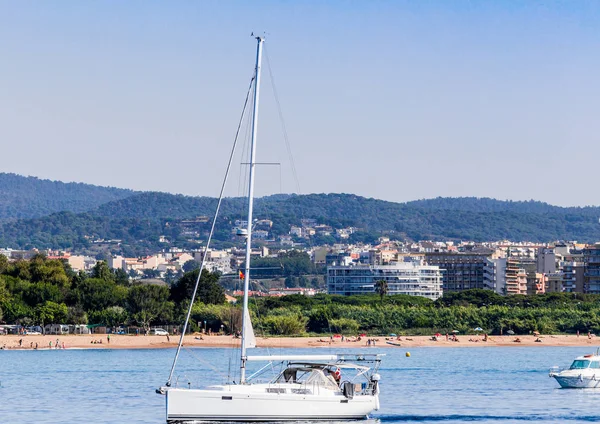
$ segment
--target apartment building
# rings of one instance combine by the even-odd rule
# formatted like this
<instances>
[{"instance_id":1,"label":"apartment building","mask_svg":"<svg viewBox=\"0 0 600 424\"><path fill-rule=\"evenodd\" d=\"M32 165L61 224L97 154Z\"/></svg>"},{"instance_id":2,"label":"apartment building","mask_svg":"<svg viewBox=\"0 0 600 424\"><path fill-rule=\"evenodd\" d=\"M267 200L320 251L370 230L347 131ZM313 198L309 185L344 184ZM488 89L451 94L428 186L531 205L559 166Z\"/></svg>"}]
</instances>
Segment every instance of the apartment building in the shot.
<instances>
[{"instance_id":1,"label":"apartment building","mask_svg":"<svg viewBox=\"0 0 600 424\"><path fill-rule=\"evenodd\" d=\"M584 274L584 292L592 294L600 294L600 243L596 243L595 245L589 246L583 250Z\"/></svg>"},{"instance_id":2,"label":"apartment building","mask_svg":"<svg viewBox=\"0 0 600 424\"><path fill-rule=\"evenodd\" d=\"M506 295L506 274L507 258L487 258L484 268L484 287L488 289L493 290L497 293L502 295Z\"/></svg>"},{"instance_id":3,"label":"apartment building","mask_svg":"<svg viewBox=\"0 0 600 424\"><path fill-rule=\"evenodd\" d=\"M376 282L382 280L386 281L388 289L388 295L402 294L425 297L435 300L442 296L442 275L438 266L422 265L414 263L398 263L390 265L372 265L358 264L347 266L330 266L327 270L327 286L329 294L347 295L375 293Z\"/></svg>"},{"instance_id":4,"label":"apartment building","mask_svg":"<svg viewBox=\"0 0 600 424\"><path fill-rule=\"evenodd\" d=\"M438 266L442 274L443 286L444 292L453 292L472 289L491 289L484 277L488 259L493 252L475 253L429 252L425 254L425 262L429 265Z\"/></svg>"}]
</instances>

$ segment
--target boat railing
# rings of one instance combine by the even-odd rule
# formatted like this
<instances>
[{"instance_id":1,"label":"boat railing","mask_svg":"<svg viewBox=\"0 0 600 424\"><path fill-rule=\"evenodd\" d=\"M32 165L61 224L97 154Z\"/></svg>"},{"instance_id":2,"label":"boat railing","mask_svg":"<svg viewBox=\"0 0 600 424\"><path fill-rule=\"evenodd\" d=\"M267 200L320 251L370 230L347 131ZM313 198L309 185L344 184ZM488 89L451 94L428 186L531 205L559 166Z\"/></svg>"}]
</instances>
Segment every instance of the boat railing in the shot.
<instances>
[{"instance_id":1,"label":"boat railing","mask_svg":"<svg viewBox=\"0 0 600 424\"><path fill-rule=\"evenodd\" d=\"M299 394L303 391L308 394L320 395L322 390L332 391L331 386L317 381L309 382L304 381L290 382L283 383L265 379L253 379L251 384L263 384L267 386L267 390L291 389L293 393ZM354 396L369 395L373 395L375 388L374 382L367 382L357 383L349 381L354 384ZM184 380L184 387L190 389L192 388L192 380L185 375L176 377L173 385L174 389L179 387L180 379ZM550 369L550 376L563 370L569 367L554 367ZM288 394L287 390L284 392Z\"/></svg>"},{"instance_id":2,"label":"boat railing","mask_svg":"<svg viewBox=\"0 0 600 424\"><path fill-rule=\"evenodd\" d=\"M549 377L553 377L553 376L558 374L561 372L569 369L569 367L561 366L563 367L556 366L554 366L550 368L549 373Z\"/></svg>"}]
</instances>

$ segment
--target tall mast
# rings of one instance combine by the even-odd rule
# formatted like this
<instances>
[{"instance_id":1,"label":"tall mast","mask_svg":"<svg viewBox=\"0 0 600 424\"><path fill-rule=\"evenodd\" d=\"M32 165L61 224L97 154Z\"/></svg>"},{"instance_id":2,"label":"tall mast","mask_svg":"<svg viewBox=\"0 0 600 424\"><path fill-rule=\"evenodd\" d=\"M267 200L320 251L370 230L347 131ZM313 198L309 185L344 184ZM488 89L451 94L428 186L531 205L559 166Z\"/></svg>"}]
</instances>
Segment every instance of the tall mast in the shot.
<instances>
[{"instance_id":1,"label":"tall mast","mask_svg":"<svg viewBox=\"0 0 600 424\"><path fill-rule=\"evenodd\" d=\"M246 328L249 323L245 323L249 316L248 311L248 296L250 277L250 265L252 232L253 210L254 185L256 158L256 144L258 125L258 116L259 94L261 75L261 71L262 49L264 41L264 37L256 36L257 44L257 50L255 74L253 108L253 114L251 140L251 153L249 167L248 209L247 226L246 254L245 259L244 288L242 320L241 355L240 383L245 383L246 379L246 361L247 357L246 352Z\"/></svg>"}]
</instances>

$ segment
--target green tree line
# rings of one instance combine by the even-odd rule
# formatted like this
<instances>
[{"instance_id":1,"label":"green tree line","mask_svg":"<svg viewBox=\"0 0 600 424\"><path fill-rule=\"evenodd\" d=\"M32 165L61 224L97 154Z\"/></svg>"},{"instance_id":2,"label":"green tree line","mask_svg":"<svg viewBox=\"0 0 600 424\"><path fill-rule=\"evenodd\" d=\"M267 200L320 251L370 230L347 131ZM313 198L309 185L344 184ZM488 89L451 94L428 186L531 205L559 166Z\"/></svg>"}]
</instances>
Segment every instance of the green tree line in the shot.
<instances>
[{"instance_id":1,"label":"green tree line","mask_svg":"<svg viewBox=\"0 0 600 424\"><path fill-rule=\"evenodd\" d=\"M553 293L529 296L501 296L489 290L473 290L446 294L435 302L422 297L399 295L385 295L386 288L381 284L379 294L356 296L339 296L320 294L310 297L298 295L251 299L250 306L256 333L267 335L294 335L344 333L348 335L366 333L370 335L447 333L453 330L471 334L474 328L480 327L490 334L500 334L510 330L520 335L536 331L547 333L600 332L600 296L574 293ZM154 325L182 324L199 271L193 268L169 286L132 283L122 270L112 270L101 260L89 273L75 272L64 262L39 255L28 261L10 262L0 254L0 322L29 326L53 323L110 325L137 325L147 328ZM233 304L226 303L224 290L219 283L219 275L203 270L196 301L192 309L192 329L210 328L215 331L223 328L229 332L239 331L241 326L240 302Z\"/></svg>"},{"instance_id":2,"label":"green tree line","mask_svg":"<svg viewBox=\"0 0 600 424\"><path fill-rule=\"evenodd\" d=\"M185 274L171 286L146 284L131 282L124 270L111 270L105 262L99 261L90 273L73 271L65 261L51 260L42 255L38 255L31 259L14 262L9 262L5 256L0 255L0 322L27 326L53 323L70 324L90 324L110 326L129 325L137 325L148 329L152 325L181 323L190 298L198 273L197 269ZM218 283L219 275L211 273L205 270L200 281L198 296L198 305L211 304L224 304L225 300L224 290Z\"/></svg>"}]
</instances>

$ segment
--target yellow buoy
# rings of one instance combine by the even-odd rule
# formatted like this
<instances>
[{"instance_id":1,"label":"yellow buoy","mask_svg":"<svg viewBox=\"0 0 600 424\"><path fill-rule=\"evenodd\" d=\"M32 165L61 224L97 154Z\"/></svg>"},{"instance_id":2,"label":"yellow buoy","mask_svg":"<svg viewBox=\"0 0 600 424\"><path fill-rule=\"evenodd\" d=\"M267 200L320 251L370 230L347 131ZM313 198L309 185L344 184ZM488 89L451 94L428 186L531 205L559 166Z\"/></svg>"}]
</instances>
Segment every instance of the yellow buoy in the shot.
<instances>
[{"instance_id":1,"label":"yellow buoy","mask_svg":"<svg viewBox=\"0 0 600 424\"><path fill-rule=\"evenodd\" d=\"M410 352L406 352L405 355L406 357L410 357L411 356Z\"/></svg>"}]
</instances>

